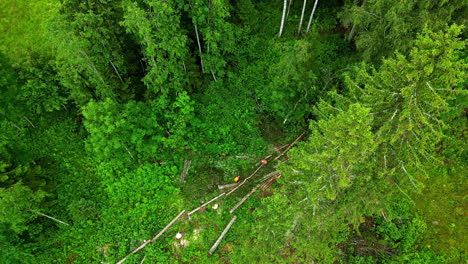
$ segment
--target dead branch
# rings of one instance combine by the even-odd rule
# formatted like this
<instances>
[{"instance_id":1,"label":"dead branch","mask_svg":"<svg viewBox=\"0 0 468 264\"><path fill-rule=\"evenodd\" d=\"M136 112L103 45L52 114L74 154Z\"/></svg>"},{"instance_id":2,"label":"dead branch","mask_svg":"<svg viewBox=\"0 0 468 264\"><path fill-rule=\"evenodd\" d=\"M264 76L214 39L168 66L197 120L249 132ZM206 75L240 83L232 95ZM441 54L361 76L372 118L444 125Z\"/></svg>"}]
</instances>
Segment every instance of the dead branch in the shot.
<instances>
[{"instance_id":1,"label":"dead branch","mask_svg":"<svg viewBox=\"0 0 468 264\"><path fill-rule=\"evenodd\" d=\"M37 211L32 210L28 210L34 213L45 217L57 222L62 224L65 225L70 226L69 224L62 221L58 219L53 217Z\"/></svg>"},{"instance_id":2,"label":"dead branch","mask_svg":"<svg viewBox=\"0 0 468 264\"><path fill-rule=\"evenodd\" d=\"M118 262L115 264L120 264L126 261L128 257L136 253L142 249L148 244L153 242L159 238L161 236L185 213L185 210L183 210L166 226L154 237L150 240L146 241L141 245L126 256Z\"/></svg>"},{"instance_id":3,"label":"dead branch","mask_svg":"<svg viewBox=\"0 0 468 264\"><path fill-rule=\"evenodd\" d=\"M185 177L187 173L192 161L190 160L186 160L184 163L184 167L181 174L180 178L180 182L181 184L184 183Z\"/></svg>"},{"instance_id":4,"label":"dead branch","mask_svg":"<svg viewBox=\"0 0 468 264\"><path fill-rule=\"evenodd\" d=\"M305 135L306 131L304 131L301 135L294 140L282 153L273 159L273 161L277 160L278 159L286 153L293 145Z\"/></svg>"},{"instance_id":5,"label":"dead branch","mask_svg":"<svg viewBox=\"0 0 468 264\"><path fill-rule=\"evenodd\" d=\"M238 183L231 183L233 184L219 185L218 184L218 189L222 190L223 189L227 189L232 188L238 185Z\"/></svg>"},{"instance_id":6,"label":"dead branch","mask_svg":"<svg viewBox=\"0 0 468 264\"><path fill-rule=\"evenodd\" d=\"M254 188L238 202L229 212L232 214L235 210L247 200L258 188L258 185Z\"/></svg>"},{"instance_id":7,"label":"dead branch","mask_svg":"<svg viewBox=\"0 0 468 264\"><path fill-rule=\"evenodd\" d=\"M29 119L25 116L23 116L26 121L34 128L36 128L34 124L32 123L30 119Z\"/></svg>"},{"instance_id":8,"label":"dead branch","mask_svg":"<svg viewBox=\"0 0 468 264\"><path fill-rule=\"evenodd\" d=\"M264 165L263 164L259 166L250 176L245 179L236 187L227 193L226 192L226 196L230 195L231 193L235 191L246 182L260 170Z\"/></svg>"},{"instance_id":9,"label":"dead branch","mask_svg":"<svg viewBox=\"0 0 468 264\"><path fill-rule=\"evenodd\" d=\"M239 159L248 159L251 157L249 156L234 156L234 158Z\"/></svg>"},{"instance_id":10,"label":"dead branch","mask_svg":"<svg viewBox=\"0 0 468 264\"><path fill-rule=\"evenodd\" d=\"M214 244L209 251L209 254L212 255L225 235L229 230L237 218L237 216L233 216L228 224L223 231Z\"/></svg>"},{"instance_id":11,"label":"dead branch","mask_svg":"<svg viewBox=\"0 0 468 264\"><path fill-rule=\"evenodd\" d=\"M209 201L203 204L199 207L195 209L188 213L188 217L189 216L193 214L202 208L214 201L226 194L227 193L221 193L221 194L217 196Z\"/></svg>"}]
</instances>

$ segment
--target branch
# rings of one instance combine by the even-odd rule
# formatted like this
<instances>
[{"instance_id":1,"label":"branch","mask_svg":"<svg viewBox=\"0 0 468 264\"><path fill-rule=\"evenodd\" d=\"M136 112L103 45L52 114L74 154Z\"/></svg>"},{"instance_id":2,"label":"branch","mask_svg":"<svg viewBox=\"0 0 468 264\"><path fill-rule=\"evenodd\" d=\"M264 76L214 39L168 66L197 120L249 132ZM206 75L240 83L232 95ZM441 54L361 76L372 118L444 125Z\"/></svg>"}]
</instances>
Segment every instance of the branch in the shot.
<instances>
[{"instance_id":1,"label":"branch","mask_svg":"<svg viewBox=\"0 0 468 264\"><path fill-rule=\"evenodd\" d=\"M69 224L62 221L58 219L53 217L40 212L29 209L29 211L33 212L34 213L45 217L55 221L62 224L69 226L70 226Z\"/></svg>"}]
</instances>

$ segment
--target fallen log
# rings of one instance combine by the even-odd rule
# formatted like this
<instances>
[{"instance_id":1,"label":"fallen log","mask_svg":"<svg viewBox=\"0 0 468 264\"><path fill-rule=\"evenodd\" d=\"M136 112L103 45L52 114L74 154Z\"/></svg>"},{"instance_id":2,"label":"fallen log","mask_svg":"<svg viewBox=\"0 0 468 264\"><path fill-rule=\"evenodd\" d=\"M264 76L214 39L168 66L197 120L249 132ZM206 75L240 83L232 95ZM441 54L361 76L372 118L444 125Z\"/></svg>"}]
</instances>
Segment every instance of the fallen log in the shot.
<instances>
[{"instance_id":1,"label":"fallen log","mask_svg":"<svg viewBox=\"0 0 468 264\"><path fill-rule=\"evenodd\" d=\"M229 230L237 218L237 216L233 216L228 224L223 231L214 244L209 251L209 254L212 255L220 243L222 239L223 239L225 235Z\"/></svg>"},{"instance_id":2,"label":"fallen log","mask_svg":"<svg viewBox=\"0 0 468 264\"><path fill-rule=\"evenodd\" d=\"M240 184L230 191L226 193L226 196L230 195L231 193L235 191L240 187L247 182L247 180L254 176L264 165L263 164L259 166L250 176L243 180Z\"/></svg>"},{"instance_id":3,"label":"fallen log","mask_svg":"<svg viewBox=\"0 0 468 264\"><path fill-rule=\"evenodd\" d=\"M258 188L258 186L257 186L254 188L238 202L229 212L232 214L235 210L247 200Z\"/></svg>"},{"instance_id":4,"label":"fallen log","mask_svg":"<svg viewBox=\"0 0 468 264\"><path fill-rule=\"evenodd\" d=\"M294 140L282 153L273 159L273 161L277 160L278 159L286 153L293 145L305 135L306 131L304 131L301 135Z\"/></svg>"},{"instance_id":5,"label":"fallen log","mask_svg":"<svg viewBox=\"0 0 468 264\"><path fill-rule=\"evenodd\" d=\"M181 174L180 178L180 182L181 184L184 183L185 177L187 173L192 161L190 160L186 160L184 163L184 167Z\"/></svg>"},{"instance_id":6,"label":"fallen log","mask_svg":"<svg viewBox=\"0 0 468 264\"><path fill-rule=\"evenodd\" d=\"M144 248L148 244L153 242L160 237L185 213L185 210L183 210L167 225L154 237L150 240L145 241L144 243L134 250L133 251L118 262L115 264L120 264L126 261L128 257L136 253Z\"/></svg>"},{"instance_id":7,"label":"fallen log","mask_svg":"<svg viewBox=\"0 0 468 264\"><path fill-rule=\"evenodd\" d=\"M227 193L221 193L221 194L207 202L203 204L199 207L195 209L188 213L188 217L189 216L193 214L202 208L214 201L226 194Z\"/></svg>"},{"instance_id":8,"label":"fallen log","mask_svg":"<svg viewBox=\"0 0 468 264\"><path fill-rule=\"evenodd\" d=\"M219 185L218 184L218 189L222 190L223 189L227 189L232 188L238 185L238 183L231 183L233 184Z\"/></svg>"}]
</instances>

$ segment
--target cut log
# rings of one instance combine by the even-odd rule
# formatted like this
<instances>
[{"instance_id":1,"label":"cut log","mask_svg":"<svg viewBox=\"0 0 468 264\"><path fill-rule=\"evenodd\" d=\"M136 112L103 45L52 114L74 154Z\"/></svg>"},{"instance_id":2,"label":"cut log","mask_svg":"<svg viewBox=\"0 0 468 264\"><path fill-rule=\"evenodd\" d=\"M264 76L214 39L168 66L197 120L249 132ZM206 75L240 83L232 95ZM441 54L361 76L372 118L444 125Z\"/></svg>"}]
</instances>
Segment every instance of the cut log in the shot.
<instances>
[{"instance_id":1,"label":"cut log","mask_svg":"<svg viewBox=\"0 0 468 264\"><path fill-rule=\"evenodd\" d=\"M282 153L273 159L274 161L278 159L284 155L293 145L305 135L306 131L304 131L301 135L294 140Z\"/></svg>"},{"instance_id":2,"label":"cut log","mask_svg":"<svg viewBox=\"0 0 468 264\"><path fill-rule=\"evenodd\" d=\"M244 184L260 170L264 165L263 164L259 166L250 176L243 180L240 184L230 191L226 193L226 197L227 196L234 192L235 191Z\"/></svg>"},{"instance_id":3,"label":"cut log","mask_svg":"<svg viewBox=\"0 0 468 264\"><path fill-rule=\"evenodd\" d=\"M239 184L237 183L231 183L233 184L219 185L218 184L218 189L222 190L223 189L227 189L235 187Z\"/></svg>"},{"instance_id":4,"label":"cut log","mask_svg":"<svg viewBox=\"0 0 468 264\"><path fill-rule=\"evenodd\" d=\"M199 207L195 209L188 213L188 217L189 216L193 214L199 210L203 208L207 205L221 197L227 193L221 193L221 194L217 196L209 201L203 204Z\"/></svg>"},{"instance_id":5,"label":"cut log","mask_svg":"<svg viewBox=\"0 0 468 264\"><path fill-rule=\"evenodd\" d=\"M127 259L127 258L143 249L148 244L153 242L163 235L185 212L185 210L183 210L166 226L154 237L150 240L145 241L144 243L134 250L129 254L118 262L115 264L120 264L126 261Z\"/></svg>"},{"instance_id":6,"label":"cut log","mask_svg":"<svg viewBox=\"0 0 468 264\"><path fill-rule=\"evenodd\" d=\"M228 224L223 231L214 244L209 251L209 254L212 255L220 243L221 241L229 230L237 218L237 216L233 216Z\"/></svg>"},{"instance_id":7,"label":"cut log","mask_svg":"<svg viewBox=\"0 0 468 264\"><path fill-rule=\"evenodd\" d=\"M247 200L258 188L258 186L257 186L254 188L238 202L229 212L232 214L235 210Z\"/></svg>"},{"instance_id":8,"label":"cut log","mask_svg":"<svg viewBox=\"0 0 468 264\"><path fill-rule=\"evenodd\" d=\"M184 163L184 167L181 173L180 180L181 185L183 182L184 184L185 177L187 173L192 161L190 160L186 160Z\"/></svg>"}]
</instances>

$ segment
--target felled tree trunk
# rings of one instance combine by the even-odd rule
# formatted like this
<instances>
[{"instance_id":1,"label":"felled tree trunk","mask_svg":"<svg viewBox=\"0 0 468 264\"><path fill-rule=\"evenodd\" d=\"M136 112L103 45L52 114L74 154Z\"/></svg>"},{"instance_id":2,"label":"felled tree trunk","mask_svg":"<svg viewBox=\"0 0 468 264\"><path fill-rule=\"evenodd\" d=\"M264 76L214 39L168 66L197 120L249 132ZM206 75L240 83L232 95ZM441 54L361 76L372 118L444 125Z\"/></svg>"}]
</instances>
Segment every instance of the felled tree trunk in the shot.
<instances>
[{"instance_id":1,"label":"felled tree trunk","mask_svg":"<svg viewBox=\"0 0 468 264\"><path fill-rule=\"evenodd\" d=\"M225 235L229 230L237 218L237 216L233 216L232 218L221 234L218 238L216 242L214 244L209 251L209 254L212 255Z\"/></svg>"}]
</instances>

